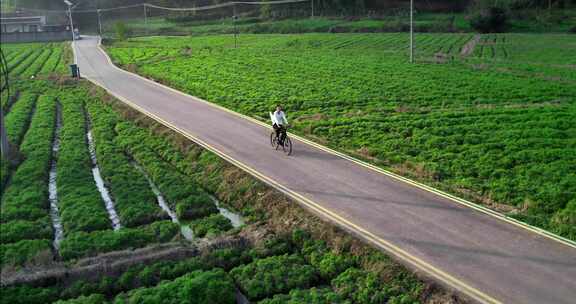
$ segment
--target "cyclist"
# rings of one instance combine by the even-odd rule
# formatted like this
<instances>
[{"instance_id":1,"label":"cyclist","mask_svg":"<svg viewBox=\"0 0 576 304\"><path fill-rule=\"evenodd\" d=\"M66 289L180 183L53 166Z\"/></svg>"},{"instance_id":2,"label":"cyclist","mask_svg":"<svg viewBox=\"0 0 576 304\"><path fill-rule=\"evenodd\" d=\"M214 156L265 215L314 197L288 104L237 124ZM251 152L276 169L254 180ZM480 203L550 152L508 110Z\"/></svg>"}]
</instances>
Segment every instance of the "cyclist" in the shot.
<instances>
[{"instance_id":1,"label":"cyclist","mask_svg":"<svg viewBox=\"0 0 576 304\"><path fill-rule=\"evenodd\" d=\"M286 129L289 125L285 114L283 110L281 105L278 105L275 112L270 114L273 125L273 127L276 133L276 137L279 138L279 145L283 146L284 145L284 141L287 135L286 134Z\"/></svg>"}]
</instances>

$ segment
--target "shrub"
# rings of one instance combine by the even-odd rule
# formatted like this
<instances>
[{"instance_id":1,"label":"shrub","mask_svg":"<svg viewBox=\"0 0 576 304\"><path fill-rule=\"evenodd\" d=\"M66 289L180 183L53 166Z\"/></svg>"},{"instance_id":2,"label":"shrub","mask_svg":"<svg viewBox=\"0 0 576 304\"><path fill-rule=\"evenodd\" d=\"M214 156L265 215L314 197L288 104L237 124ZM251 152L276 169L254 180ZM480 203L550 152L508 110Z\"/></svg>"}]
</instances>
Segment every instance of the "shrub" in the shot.
<instances>
[{"instance_id":1,"label":"shrub","mask_svg":"<svg viewBox=\"0 0 576 304\"><path fill-rule=\"evenodd\" d=\"M52 258L51 249L51 244L50 240L46 240L24 240L14 243L0 245L1 265L3 266L8 265L21 266L28 262L34 262L35 259L40 259L46 256Z\"/></svg>"},{"instance_id":2,"label":"shrub","mask_svg":"<svg viewBox=\"0 0 576 304\"><path fill-rule=\"evenodd\" d=\"M331 281L332 288L341 296L345 298L351 299L353 303L362 304L396 303L417 303L417 301L408 295L402 294L396 288L385 286L375 274L354 268L350 268Z\"/></svg>"},{"instance_id":3,"label":"shrub","mask_svg":"<svg viewBox=\"0 0 576 304\"><path fill-rule=\"evenodd\" d=\"M200 237L211 236L217 235L227 231L233 228L231 223L229 219L220 214L215 214L208 217L197 220L192 223L193 230L196 237Z\"/></svg>"},{"instance_id":4,"label":"shrub","mask_svg":"<svg viewBox=\"0 0 576 304\"><path fill-rule=\"evenodd\" d=\"M57 300L59 294L57 289L53 288L37 288L26 286L19 286L15 287L2 287L2 295L0 298L0 304L43 304L48 302L52 302Z\"/></svg>"},{"instance_id":5,"label":"shrub","mask_svg":"<svg viewBox=\"0 0 576 304\"><path fill-rule=\"evenodd\" d=\"M312 266L306 264L304 259L298 255L284 255L282 256L275 256L263 259L256 260L250 264L237 267L233 269L230 273L245 294L249 299L254 301L269 297L279 293L284 293L296 288L309 288L315 284L318 280L318 274Z\"/></svg>"},{"instance_id":6,"label":"shrub","mask_svg":"<svg viewBox=\"0 0 576 304\"><path fill-rule=\"evenodd\" d=\"M576 34L576 25L572 26L569 30L569 34L570 33Z\"/></svg>"},{"instance_id":7,"label":"shrub","mask_svg":"<svg viewBox=\"0 0 576 304\"><path fill-rule=\"evenodd\" d=\"M218 211L214 203L211 199L207 194L202 193L197 195L192 195L185 199L179 202L176 206L176 213L178 218L186 220L191 220L205 217Z\"/></svg>"},{"instance_id":8,"label":"shrub","mask_svg":"<svg viewBox=\"0 0 576 304\"><path fill-rule=\"evenodd\" d=\"M481 33L493 33L504 32L507 26L508 16L507 12L503 9L498 7L489 7L488 9L483 9L471 16L470 20L470 24L472 28Z\"/></svg>"},{"instance_id":9,"label":"shrub","mask_svg":"<svg viewBox=\"0 0 576 304\"><path fill-rule=\"evenodd\" d=\"M69 300L61 301L56 302L56 304L103 304L108 303L104 295L100 294L93 294L89 296L82 296L78 298Z\"/></svg>"},{"instance_id":10,"label":"shrub","mask_svg":"<svg viewBox=\"0 0 576 304\"><path fill-rule=\"evenodd\" d=\"M116 38L121 41L123 41L127 39L129 34L129 32L126 26L123 22L117 22L114 27L115 28Z\"/></svg>"},{"instance_id":11,"label":"shrub","mask_svg":"<svg viewBox=\"0 0 576 304\"><path fill-rule=\"evenodd\" d=\"M277 295L270 299L266 299L258 303L261 304L298 304L302 303L313 304L329 304L350 303L349 301L345 301L338 294L334 293L331 289L327 288L323 288L319 289L315 288L310 288L312 289L306 290L297 289L290 291L289 295Z\"/></svg>"},{"instance_id":12,"label":"shrub","mask_svg":"<svg viewBox=\"0 0 576 304\"><path fill-rule=\"evenodd\" d=\"M157 286L149 288L142 288L131 291L127 293L118 295L115 299L114 303L120 304L141 303L190 303L205 304L218 302L224 304L229 303L231 304L236 303L235 296L236 292L233 282L223 270L219 269L206 272L202 271L196 271L188 274L175 280L162 283Z\"/></svg>"}]
</instances>

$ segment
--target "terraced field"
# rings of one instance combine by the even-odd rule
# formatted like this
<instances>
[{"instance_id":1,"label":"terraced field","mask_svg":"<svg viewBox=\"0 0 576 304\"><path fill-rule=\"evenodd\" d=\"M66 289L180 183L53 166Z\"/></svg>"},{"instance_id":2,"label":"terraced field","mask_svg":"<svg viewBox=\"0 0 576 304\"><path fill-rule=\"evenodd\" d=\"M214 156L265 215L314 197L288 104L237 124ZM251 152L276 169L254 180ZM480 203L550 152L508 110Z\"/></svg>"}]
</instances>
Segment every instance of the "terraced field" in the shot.
<instances>
[{"instance_id":1,"label":"terraced field","mask_svg":"<svg viewBox=\"0 0 576 304\"><path fill-rule=\"evenodd\" d=\"M303 35L242 35L238 50L229 36L216 36L189 38L145 38L116 43L107 48L117 63L148 77L195 95L265 121L270 110L279 102L285 105L296 132L380 165L492 207L515 217L572 239L576 239L576 134L576 84L573 79L574 57L568 54L576 39L569 35L483 35L469 56L461 56L464 45L472 39L471 35L455 34L422 34L417 37L417 57L421 64L406 64L407 36L402 34L307 34Z\"/></svg>"},{"instance_id":2,"label":"terraced field","mask_svg":"<svg viewBox=\"0 0 576 304\"><path fill-rule=\"evenodd\" d=\"M425 284L382 254L323 224L265 186L211 154L188 142L184 142L120 104L88 83L65 78L67 48L62 45L29 45L5 46L13 66L12 97L2 98L9 138L20 157L14 162L3 162L0 224L2 283L1 303L152 303L161 300L176 303L215 303L236 303L236 297L245 297L253 303L284 303L288 301L328 303L416 303L424 293ZM15 63L26 51L31 56Z\"/></svg>"}]
</instances>

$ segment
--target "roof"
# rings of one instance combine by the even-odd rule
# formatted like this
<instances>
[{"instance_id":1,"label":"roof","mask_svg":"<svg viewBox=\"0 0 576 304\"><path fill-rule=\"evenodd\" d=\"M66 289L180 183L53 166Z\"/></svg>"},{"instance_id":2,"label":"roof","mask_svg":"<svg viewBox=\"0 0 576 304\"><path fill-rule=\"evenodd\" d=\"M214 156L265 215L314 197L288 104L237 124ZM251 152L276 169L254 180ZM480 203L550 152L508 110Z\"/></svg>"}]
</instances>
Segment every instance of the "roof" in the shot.
<instances>
[{"instance_id":1,"label":"roof","mask_svg":"<svg viewBox=\"0 0 576 304\"><path fill-rule=\"evenodd\" d=\"M10 17L0 18L0 23L3 24L7 24L26 25L45 25L46 23L46 17L44 16L28 16L26 17Z\"/></svg>"}]
</instances>

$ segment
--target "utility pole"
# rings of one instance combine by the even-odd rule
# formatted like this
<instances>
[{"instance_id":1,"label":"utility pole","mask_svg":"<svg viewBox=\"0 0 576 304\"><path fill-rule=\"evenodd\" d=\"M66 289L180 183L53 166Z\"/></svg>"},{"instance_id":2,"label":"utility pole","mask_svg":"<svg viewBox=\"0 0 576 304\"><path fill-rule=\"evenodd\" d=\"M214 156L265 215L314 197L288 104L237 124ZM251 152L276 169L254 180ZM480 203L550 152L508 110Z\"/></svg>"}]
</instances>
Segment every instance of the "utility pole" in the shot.
<instances>
[{"instance_id":1,"label":"utility pole","mask_svg":"<svg viewBox=\"0 0 576 304\"><path fill-rule=\"evenodd\" d=\"M233 16L234 30L235 48L237 48L238 32L237 26L237 22L238 16L237 15L236 4L234 4L233 7Z\"/></svg>"},{"instance_id":2,"label":"utility pole","mask_svg":"<svg viewBox=\"0 0 576 304\"><path fill-rule=\"evenodd\" d=\"M414 0L411 0L410 3L410 63L414 63Z\"/></svg>"},{"instance_id":3,"label":"utility pole","mask_svg":"<svg viewBox=\"0 0 576 304\"><path fill-rule=\"evenodd\" d=\"M8 140L7 135L4 118L3 108L0 104L0 161L9 161L10 150L10 146ZM2 73L3 83L1 83L0 92L7 91L6 98L11 98L10 94L8 74L8 65L2 50L0 50L0 67L1 65L0 73ZM1 99L1 93L0 96ZM8 104L8 102L5 103ZM6 174L6 172L3 173Z\"/></svg>"},{"instance_id":4,"label":"utility pole","mask_svg":"<svg viewBox=\"0 0 576 304\"><path fill-rule=\"evenodd\" d=\"M96 0L96 9L97 15L98 29L98 33L100 37L102 36L102 32L101 17L101 10L99 8L99 0Z\"/></svg>"},{"instance_id":5,"label":"utility pole","mask_svg":"<svg viewBox=\"0 0 576 304\"><path fill-rule=\"evenodd\" d=\"M64 2L68 7L68 11L70 26L70 28L72 36L72 40L74 43L75 39L75 35L73 22L72 15L72 5L73 5L70 1L66 0L64 0Z\"/></svg>"},{"instance_id":6,"label":"utility pole","mask_svg":"<svg viewBox=\"0 0 576 304\"><path fill-rule=\"evenodd\" d=\"M147 4L145 3L143 4L144 12L145 29L145 35L148 36L148 23L147 8Z\"/></svg>"},{"instance_id":7,"label":"utility pole","mask_svg":"<svg viewBox=\"0 0 576 304\"><path fill-rule=\"evenodd\" d=\"M10 149L6 131L5 126L3 108L4 107L0 106L0 147L1 157L2 157L1 161L8 161L8 157L10 154L9 148ZM11 96L7 96L8 99ZM3 172L4 175L7 172Z\"/></svg>"},{"instance_id":8,"label":"utility pole","mask_svg":"<svg viewBox=\"0 0 576 304\"><path fill-rule=\"evenodd\" d=\"M315 13L314 0L311 0L311 18L314 18L315 17Z\"/></svg>"},{"instance_id":9,"label":"utility pole","mask_svg":"<svg viewBox=\"0 0 576 304\"><path fill-rule=\"evenodd\" d=\"M97 9L98 25L99 34L102 38L102 31L101 14L101 10L99 9Z\"/></svg>"}]
</instances>

